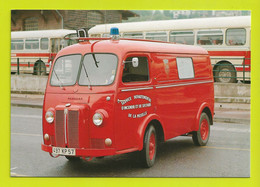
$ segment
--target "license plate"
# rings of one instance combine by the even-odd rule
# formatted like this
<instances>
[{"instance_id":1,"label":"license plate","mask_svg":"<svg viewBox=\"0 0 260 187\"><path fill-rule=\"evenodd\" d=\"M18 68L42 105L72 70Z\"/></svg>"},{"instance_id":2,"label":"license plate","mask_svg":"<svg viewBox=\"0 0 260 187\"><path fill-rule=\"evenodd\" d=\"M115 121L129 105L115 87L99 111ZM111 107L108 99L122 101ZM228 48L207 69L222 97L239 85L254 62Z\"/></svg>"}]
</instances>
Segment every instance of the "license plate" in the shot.
<instances>
[{"instance_id":1,"label":"license plate","mask_svg":"<svg viewBox=\"0 0 260 187\"><path fill-rule=\"evenodd\" d=\"M62 155L75 156L76 154L76 150L73 148L67 148L53 147L52 149L52 153Z\"/></svg>"}]
</instances>

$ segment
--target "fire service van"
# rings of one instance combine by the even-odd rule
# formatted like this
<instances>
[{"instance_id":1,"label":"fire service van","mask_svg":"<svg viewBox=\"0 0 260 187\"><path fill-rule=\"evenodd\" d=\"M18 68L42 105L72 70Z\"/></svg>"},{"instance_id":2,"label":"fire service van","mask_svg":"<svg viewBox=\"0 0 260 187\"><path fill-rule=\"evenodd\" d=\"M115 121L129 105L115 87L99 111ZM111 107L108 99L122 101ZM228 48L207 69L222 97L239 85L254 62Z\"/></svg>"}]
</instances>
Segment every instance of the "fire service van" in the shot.
<instances>
[{"instance_id":1,"label":"fire service van","mask_svg":"<svg viewBox=\"0 0 260 187\"><path fill-rule=\"evenodd\" d=\"M200 47L162 42L143 40L119 38L117 28L111 28L111 38L79 38L82 42L62 49L55 58L48 80L45 94L43 110L43 137L42 150L50 153L52 157L64 156L71 161L82 159L90 160L94 157L100 157L121 154L140 150L140 158L145 167L151 167L155 163L157 148L159 143L181 135L191 135L195 145L203 146L207 144L210 134L210 125L213 125L214 103L214 96L213 75L209 56L206 50Z\"/></svg>"}]
</instances>

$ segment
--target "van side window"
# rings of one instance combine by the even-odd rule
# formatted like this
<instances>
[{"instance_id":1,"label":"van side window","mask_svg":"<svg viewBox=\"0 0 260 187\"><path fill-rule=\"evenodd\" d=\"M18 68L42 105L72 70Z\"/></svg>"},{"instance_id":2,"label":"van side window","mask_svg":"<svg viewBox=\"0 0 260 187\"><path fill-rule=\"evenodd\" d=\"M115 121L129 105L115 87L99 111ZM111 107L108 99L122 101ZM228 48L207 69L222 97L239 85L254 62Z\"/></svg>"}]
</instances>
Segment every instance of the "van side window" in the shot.
<instances>
[{"instance_id":1,"label":"van side window","mask_svg":"<svg viewBox=\"0 0 260 187\"><path fill-rule=\"evenodd\" d=\"M194 78L194 71L192 58L181 57L177 57L179 58L176 58L177 67L178 71L179 79L185 79Z\"/></svg>"},{"instance_id":2,"label":"van side window","mask_svg":"<svg viewBox=\"0 0 260 187\"><path fill-rule=\"evenodd\" d=\"M126 62L124 65L122 80L124 82L138 82L147 81L149 80L149 76L148 59L145 57L138 57L138 60L139 62L137 67L133 67L132 62L132 58L135 58L133 57L129 57L125 60Z\"/></svg>"}]
</instances>

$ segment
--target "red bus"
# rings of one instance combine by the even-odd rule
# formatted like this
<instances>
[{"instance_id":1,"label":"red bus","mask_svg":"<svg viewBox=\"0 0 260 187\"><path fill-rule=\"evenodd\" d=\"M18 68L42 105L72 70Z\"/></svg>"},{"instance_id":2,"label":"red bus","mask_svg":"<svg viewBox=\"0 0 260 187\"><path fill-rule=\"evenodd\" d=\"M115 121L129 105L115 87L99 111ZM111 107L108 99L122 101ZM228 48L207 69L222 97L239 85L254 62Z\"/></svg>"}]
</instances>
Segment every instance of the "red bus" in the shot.
<instances>
[{"instance_id":1,"label":"red bus","mask_svg":"<svg viewBox=\"0 0 260 187\"><path fill-rule=\"evenodd\" d=\"M214 78L216 82L231 83L237 82L238 80L243 81L250 81L251 63L251 16L235 16L231 17L217 17L203 18L185 19L171 20L153 21L133 22L109 24L103 24L95 26L88 31L90 37L107 37L111 27L118 27L120 31L121 37L129 38L142 39L165 41L200 46L206 49L210 55Z\"/></svg>"},{"instance_id":2,"label":"red bus","mask_svg":"<svg viewBox=\"0 0 260 187\"><path fill-rule=\"evenodd\" d=\"M77 35L76 30L67 30L63 29L59 30L48 30L26 31L19 31L11 32L11 73L17 73L17 66L19 62L19 73L41 74L45 74L49 73L49 66L53 60L58 51L64 47L76 43L76 41L68 39L69 40L64 40L64 37L76 37Z\"/></svg>"},{"instance_id":3,"label":"red bus","mask_svg":"<svg viewBox=\"0 0 260 187\"><path fill-rule=\"evenodd\" d=\"M70 161L89 158L121 154L136 151L140 151L142 162L145 167L151 167L155 161L158 143L182 135L191 135L195 145L203 146L207 144L210 134L210 125L213 125L214 103L214 96L213 75L208 52L201 47L160 42L130 39L120 39L116 37L96 41L87 41L64 48L56 55L49 77L46 88L43 110L43 137L42 150L50 153L51 156L64 156Z\"/></svg>"}]
</instances>

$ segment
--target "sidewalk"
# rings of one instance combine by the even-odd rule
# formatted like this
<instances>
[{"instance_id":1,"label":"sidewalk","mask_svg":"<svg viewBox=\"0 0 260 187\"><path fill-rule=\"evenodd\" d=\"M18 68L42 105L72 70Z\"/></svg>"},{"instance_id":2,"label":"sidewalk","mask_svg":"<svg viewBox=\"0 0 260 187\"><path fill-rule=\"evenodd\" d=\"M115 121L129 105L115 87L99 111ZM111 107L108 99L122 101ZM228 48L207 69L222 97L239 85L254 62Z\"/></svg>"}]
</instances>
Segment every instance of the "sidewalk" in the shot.
<instances>
[{"instance_id":1,"label":"sidewalk","mask_svg":"<svg viewBox=\"0 0 260 187\"><path fill-rule=\"evenodd\" d=\"M238 123L243 123L250 124L250 104L246 103L226 103L216 102L215 105L215 110L214 121L217 122ZM38 108L42 108L44 95L39 95L19 94L11 94L11 106L29 107Z\"/></svg>"}]
</instances>

